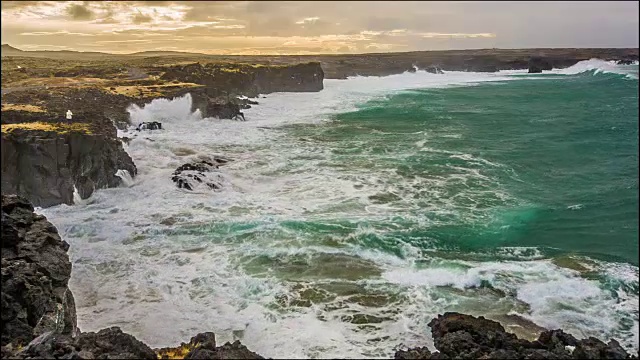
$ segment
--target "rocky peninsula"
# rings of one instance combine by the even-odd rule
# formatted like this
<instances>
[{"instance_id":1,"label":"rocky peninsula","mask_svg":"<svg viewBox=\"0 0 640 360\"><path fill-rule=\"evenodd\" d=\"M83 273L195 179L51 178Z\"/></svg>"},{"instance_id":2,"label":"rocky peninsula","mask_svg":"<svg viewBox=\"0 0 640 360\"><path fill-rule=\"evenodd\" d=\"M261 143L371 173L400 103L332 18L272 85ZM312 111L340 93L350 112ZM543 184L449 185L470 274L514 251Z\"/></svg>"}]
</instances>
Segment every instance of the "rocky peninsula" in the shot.
<instances>
[{"instance_id":1,"label":"rocky peninsula","mask_svg":"<svg viewBox=\"0 0 640 360\"><path fill-rule=\"evenodd\" d=\"M138 171L118 138L116 128L125 129L131 125L127 109L132 105L142 106L156 99L172 99L190 94L194 111L199 110L203 117L233 118L242 110L258 102L237 99L239 95L254 97L273 92L322 91L324 74L318 62L270 66L239 63L187 63L157 64L155 60L145 60L141 68L124 63L119 66L101 62L97 64L74 61L64 61L52 68L49 62L38 59L3 57L2 70L2 186L4 191L25 196L36 206L46 207L54 205L74 203L74 192L82 199L88 198L95 189L118 186L122 180L114 174L124 170L133 178ZM66 119L65 112L72 109L72 120Z\"/></svg>"}]
</instances>

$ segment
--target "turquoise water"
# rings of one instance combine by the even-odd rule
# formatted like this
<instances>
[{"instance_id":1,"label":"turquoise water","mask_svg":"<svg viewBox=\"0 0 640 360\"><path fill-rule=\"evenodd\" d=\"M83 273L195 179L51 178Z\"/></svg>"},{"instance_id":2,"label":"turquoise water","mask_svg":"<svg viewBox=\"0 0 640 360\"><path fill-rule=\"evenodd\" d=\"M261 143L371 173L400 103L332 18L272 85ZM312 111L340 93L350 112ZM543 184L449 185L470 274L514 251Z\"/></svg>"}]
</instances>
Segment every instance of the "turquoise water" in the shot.
<instances>
[{"instance_id":1,"label":"turquoise water","mask_svg":"<svg viewBox=\"0 0 640 360\"><path fill-rule=\"evenodd\" d=\"M383 77L325 81L325 89L319 93L271 94L245 113L249 122L215 121L192 115L190 98L156 102L131 112L133 121L161 120L166 131L147 134L153 141L137 139L126 147L140 171L132 186L99 191L86 203L43 210L70 244L74 266L71 287L78 304L79 327L90 331L117 325L155 347L170 346L198 331L214 331L220 342L241 339L250 349L268 357L390 357L398 347L432 345L428 321L446 311L460 311L501 321L508 329L528 338L543 328L561 328L579 337L617 338L627 349L638 350L638 66L621 67L594 59L568 69L532 75L515 72L492 74L461 73L429 74L421 72ZM218 153L234 160L221 169L225 185L221 191L180 192L169 180L176 167L191 159Z\"/></svg>"},{"instance_id":2,"label":"turquoise water","mask_svg":"<svg viewBox=\"0 0 640 360\"><path fill-rule=\"evenodd\" d=\"M461 176L442 185L436 185L438 193L435 199L429 196L435 186L426 182L399 187L399 197L381 201L403 204L409 198L416 207L408 211L413 215L440 218L438 214L429 210L435 202L451 202L441 206L454 212L439 225L413 229L412 235L430 239L430 246L465 251L487 250L500 246L539 246L548 254L579 254L601 259L638 264L638 82L616 74L594 74L587 72L568 79L552 76L537 77L535 81L512 81L501 83L487 83L471 87L417 90L366 103L357 111L338 115L331 127L308 129L308 135L333 149L332 165L345 164L350 168L393 170L401 178L408 180ZM461 157L451 156L459 153L466 154Z\"/></svg>"}]
</instances>

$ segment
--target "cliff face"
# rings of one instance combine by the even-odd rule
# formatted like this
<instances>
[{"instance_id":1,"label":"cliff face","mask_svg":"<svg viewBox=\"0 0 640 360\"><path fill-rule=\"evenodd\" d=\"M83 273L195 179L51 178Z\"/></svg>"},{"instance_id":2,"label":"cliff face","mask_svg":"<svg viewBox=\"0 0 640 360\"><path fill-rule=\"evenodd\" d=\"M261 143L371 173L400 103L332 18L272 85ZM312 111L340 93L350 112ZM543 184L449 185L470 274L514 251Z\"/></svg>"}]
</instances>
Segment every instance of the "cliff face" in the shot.
<instances>
[{"instance_id":1,"label":"cliff face","mask_svg":"<svg viewBox=\"0 0 640 360\"><path fill-rule=\"evenodd\" d=\"M76 330L76 315L73 295L67 287L72 267L66 252L70 245L60 239L56 228L42 216L33 213L33 207L23 198L13 195L6 196L2 194L2 323L1 344L25 345L38 336L50 331L66 334L74 334Z\"/></svg>"},{"instance_id":2,"label":"cliff face","mask_svg":"<svg viewBox=\"0 0 640 360\"><path fill-rule=\"evenodd\" d=\"M82 199L89 197L95 189L118 186L122 180L114 174L119 170L127 170L131 176L136 176L136 168L131 158L124 150L121 142L115 137L115 130L110 123L108 133L97 131L93 127L80 122L71 124L61 123L27 122L13 125L3 125L2 137L0 142L1 152L2 188L4 192L19 194L24 196L36 206L46 207L63 203L73 204L74 185L78 190Z\"/></svg>"},{"instance_id":3,"label":"cliff face","mask_svg":"<svg viewBox=\"0 0 640 360\"><path fill-rule=\"evenodd\" d=\"M291 61L299 61L312 60L321 62L326 78L336 79L344 79L350 76L385 76L413 70L415 65L420 69L437 69L447 71L493 72L501 70L510 70L529 69L531 60L542 63L553 68L565 68L573 65L581 61L596 58L604 60L614 60L633 61L638 60L638 49L609 49L605 48L587 49L563 49L493 49L437 51L373 54L349 55L292 57Z\"/></svg>"},{"instance_id":4,"label":"cliff face","mask_svg":"<svg viewBox=\"0 0 640 360\"><path fill-rule=\"evenodd\" d=\"M315 92L323 90L324 73L320 63L307 63L305 64L298 64L289 66L271 67L258 67L254 77L253 82L257 92L263 94L275 92Z\"/></svg>"},{"instance_id":5,"label":"cliff face","mask_svg":"<svg viewBox=\"0 0 640 360\"><path fill-rule=\"evenodd\" d=\"M313 92L323 90L324 73L319 62L311 62L302 64L271 66L240 64L221 64L209 63L204 65L197 63L186 65L179 65L166 68L160 79L167 81L178 81L205 85L208 96L213 97L224 96L230 94L241 94L249 96L255 96L260 93L283 92Z\"/></svg>"}]
</instances>

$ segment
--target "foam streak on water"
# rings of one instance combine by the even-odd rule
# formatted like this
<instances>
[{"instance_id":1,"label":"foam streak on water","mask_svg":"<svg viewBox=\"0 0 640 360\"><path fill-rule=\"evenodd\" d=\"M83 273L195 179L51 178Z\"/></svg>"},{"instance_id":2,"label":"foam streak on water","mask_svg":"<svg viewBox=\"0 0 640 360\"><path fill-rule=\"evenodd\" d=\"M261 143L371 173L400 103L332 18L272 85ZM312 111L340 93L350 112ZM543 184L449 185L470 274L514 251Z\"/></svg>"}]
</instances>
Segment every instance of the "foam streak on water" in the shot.
<instances>
[{"instance_id":1,"label":"foam streak on water","mask_svg":"<svg viewBox=\"0 0 640 360\"><path fill-rule=\"evenodd\" d=\"M451 259L439 253L438 247L410 230L443 226L460 217L459 210L468 207L464 220L481 223L491 220L485 211L474 210L474 196L492 197L501 206L514 205L511 194L491 188L496 180L480 171L480 167L513 171L481 157L430 147L432 135L427 132L412 133L411 152L387 156L446 156L447 173L418 175L408 178L391 169L373 169L368 173L334 162L338 149L329 148L309 130L308 136L290 136L290 130L308 126L332 130L332 115L354 110L362 103L408 89L471 86L486 82L520 81L531 78L504 73L490 74L450 72L440 75L419 72L383 77L358 77L345 80L325 80L325 89L317 93L278 93L256 99L261 103L245 111L248 122L206 119L190 112L190 95L172 101L156 100L146 106L130 108L132 123L162 121L164 130L141 132L125 147L137 165L139 175L125 187L97 190L90 204L62 205L42 210L69 243L73 267L71 286L77 302L79 327L87 331L118 325L154 347L174 345L201 331L213 331L221 342L239 338L252 350L268 357L389 357L395 347L431 344L427 323L436 314L450 310L486 315L518 314L543 326L562 327L580 336L619 337L628 347L638 348L638 337L618 324L637 329L637 281L635 294L620 284L615 294L574 270L561 267L537 253L537 249L501 247L493 255L495 260ZM220 192L187 192L176 188L170 179L172 172L184 162L221 154L234 160L222 168L227 186ZM607 264L595 265L593 270L627 285L638 268L621 264L613 272ZM339 150L355 164L370 155L385 156L385 149L347 147ZM383 136L402 136L401 129L379 133ZM394 243L392 239L401 236L415 243ZM451 185L468 191L449 192ZM367 316L368 327L360 324L363 314ZM447 135L455 140L460 134Z\"/></svg>"}]
</instances>

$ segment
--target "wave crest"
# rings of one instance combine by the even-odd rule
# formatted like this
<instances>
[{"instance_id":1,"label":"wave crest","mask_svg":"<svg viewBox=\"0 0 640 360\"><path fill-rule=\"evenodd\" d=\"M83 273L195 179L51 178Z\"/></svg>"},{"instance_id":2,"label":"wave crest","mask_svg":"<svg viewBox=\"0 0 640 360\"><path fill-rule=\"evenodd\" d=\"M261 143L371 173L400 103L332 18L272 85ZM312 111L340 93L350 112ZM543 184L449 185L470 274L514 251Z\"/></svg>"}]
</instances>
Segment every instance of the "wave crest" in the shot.
<instances>
[{"instance_id":1,"label":"wave crest","mask_svg":"<svg viewBox=\"0 0 640 360\"><path fill-rule=\"evenodd\" d=\"M619 65L614 61L607 61L600 59L593 58L593 59L581 61L567 68L561 69L555 69L549 72L553 74L570 75L575 75L585 73L592 73L593 75L602 74L615 74L624 75L628 78L634 79L638 79L638 73L637 62L632 65Z\"/></svg>"}]
</instances>

